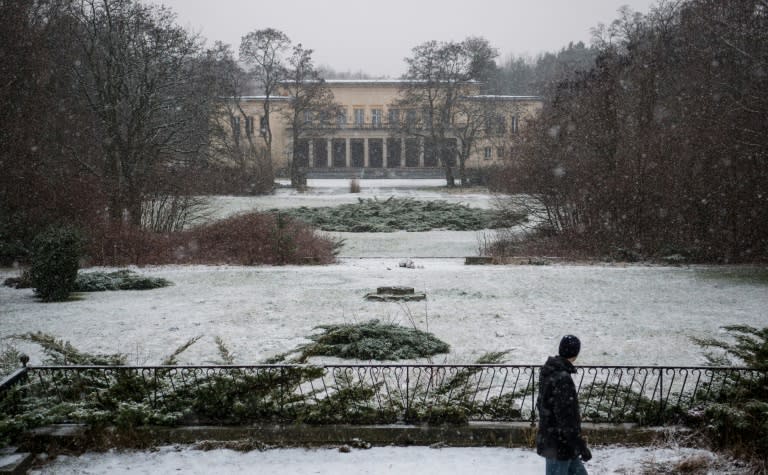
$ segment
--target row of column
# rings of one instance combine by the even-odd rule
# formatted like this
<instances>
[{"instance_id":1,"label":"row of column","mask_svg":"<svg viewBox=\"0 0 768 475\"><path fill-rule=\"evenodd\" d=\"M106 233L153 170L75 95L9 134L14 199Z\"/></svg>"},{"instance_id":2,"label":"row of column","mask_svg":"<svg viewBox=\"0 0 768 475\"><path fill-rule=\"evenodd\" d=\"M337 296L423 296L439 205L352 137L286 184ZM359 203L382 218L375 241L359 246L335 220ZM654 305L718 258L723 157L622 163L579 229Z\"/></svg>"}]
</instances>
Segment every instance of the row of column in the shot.
<instances>
[{"instance_id":1,"label":"row of column","mask_svg":"<svg viewBox=\"0 0 768 475\"><path fill-rule=\"evenodd\" d=\"M344 140L344 150L345 162L344 167L349 168L352 164L352 155L351 144L352 138L338 139L328 138L326 141L326 157L319 156L315 151L315 139L308 140L309 167L313 168L318 166L331 168L334 167L334 141ZM407 163L406 156L407 150L405 138L393 139L381 138L375 139L363 138L354 140L363 140L363 167L370 167L370 147L369 140L376 140L381 141L382 168L389 168L388 159L389 159L388 146L389 140L399 140L399 163L398 167L406 167ZM424 143L423 139L418 139L418 167L425 167L425 162Z\"/></svg>"}]
</instances>

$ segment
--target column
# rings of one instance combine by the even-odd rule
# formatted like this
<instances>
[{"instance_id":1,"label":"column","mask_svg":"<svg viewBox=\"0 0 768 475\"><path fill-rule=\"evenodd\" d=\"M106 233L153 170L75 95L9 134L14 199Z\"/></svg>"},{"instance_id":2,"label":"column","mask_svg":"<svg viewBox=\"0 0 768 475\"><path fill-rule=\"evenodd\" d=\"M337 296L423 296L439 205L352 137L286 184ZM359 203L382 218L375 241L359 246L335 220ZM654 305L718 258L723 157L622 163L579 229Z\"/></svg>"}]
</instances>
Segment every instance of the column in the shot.
<instances>
[{"instance_id":1,"label":"column","mask_svg":"<svg viewBox=\"0 0 768 475\"><path fill-rule=\"evenodd\" d=\"M424 167L425 142L423 138L419 138L419 167Z\"/></svg>"},{"instance_id":2,"label":"column","mask_svg":"<svg viewBox=\"0 0 768 475\"><path fill-rule=\"evenodd\" d=\"M388 168L388 152L387 143L388 139L389 138L385 137L382 140L382 168L384 169Z\"/></svg>"},{"instance_id":3,"label":"column","mask_svg":"<svg viewBox=\"0 0 768 475\"><path fill-rule=\"evenodd\" d=\"M406 153L405 149L406 145L406 141L404 137L401 138L400 157L400 168L405 168L406 166Z\"/></svg>"},{"instance_id":4,"label":"column","mask_svg":"<svg viewBox=\"0 0 768 475\"><path fill-rule=\"evenodd\" d=\"M330 168L333 166L332 156L333 152L332 147L332 138L328 138L327 141L327 158L326 156L327 162L327 167Z\"/></svg>"},{"instance_id":5,"label":"column","mask_svg":"<svg viewBox=\"0 0 768 475\"><path fill-rule=\"evenodd\" d=\"M350 138L346 138L345 141L345 167L350 169L351 163L350 140Z\"/></svg>"},{"instance_id":6,"label":"column","mask_svg":"<svg viewBox=\"0 0 768 475\"><path fill-rule=\"evenodd\" d=\"M308 141L308 168L313 168L314 166L314 142L311 138Z\"/></svg>"},{"instance_id":7,"label":"column","mask_svg":"<svg viewBox=\"0 0 768 475\"><path fill-rule=\"evenodd\" d=\"M363 141L364 149L364 160L363 165L364 163L364 168L368 168L370 164L369 159L369 140L368 138L364 138L364 143Z\"/></svg>"}]
</instances>

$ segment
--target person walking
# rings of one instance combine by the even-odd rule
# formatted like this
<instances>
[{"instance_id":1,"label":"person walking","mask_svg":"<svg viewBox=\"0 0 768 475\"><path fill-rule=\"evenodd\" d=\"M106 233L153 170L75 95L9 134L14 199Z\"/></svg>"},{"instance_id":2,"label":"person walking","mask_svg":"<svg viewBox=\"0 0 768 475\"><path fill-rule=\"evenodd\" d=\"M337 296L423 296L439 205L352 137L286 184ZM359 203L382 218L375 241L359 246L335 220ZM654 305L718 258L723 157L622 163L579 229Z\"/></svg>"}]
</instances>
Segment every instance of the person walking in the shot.
<instances>
[{"instance_id":1,"label":"person walking","mask_svg":"<svg viewBox=\"0 0 768 475\"><path fill-rule=\"evenodd\" d=\"M577 392L572 376L576 371L573 364L581 350L581 342L576 336L566 335L560 341L558 355L549 357L540 372L539 385L539 393L536 405L539 415L538 433L536 437L537 453L546 459L546 475L588 475L582 462L589 461L592 456L585 439L581 436L581 423Z\"/></svg>"}]
</instances>

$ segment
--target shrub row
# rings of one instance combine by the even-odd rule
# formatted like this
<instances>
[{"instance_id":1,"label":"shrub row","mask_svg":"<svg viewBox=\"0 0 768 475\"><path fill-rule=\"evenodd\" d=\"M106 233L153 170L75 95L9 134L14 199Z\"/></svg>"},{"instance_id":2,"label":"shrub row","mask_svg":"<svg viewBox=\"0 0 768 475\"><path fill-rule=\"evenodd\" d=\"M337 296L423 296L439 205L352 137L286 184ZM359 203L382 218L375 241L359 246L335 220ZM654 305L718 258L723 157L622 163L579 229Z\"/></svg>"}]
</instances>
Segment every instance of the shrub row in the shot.
<instances>
[{"instance_id":1,"label":"shrub row","mask_svg":"<svg viewBox=\"0 0 768 475\"><path fill-rule=\"evenodd\" d=\"M391 198L381 201L374 199L359 199L358 203L346 204L334 207L313 208L303 207L284 211L289 215L326 231L345 232L391 232L399 230L412 231L426 231L434 229L461 230L477 230L491 228L499 228L511 226L526 218L523 214L500 214L495 211L472 208L462 204L455 204L442 201L422 201L405 198Z\"/></svg>"}]
</instances>

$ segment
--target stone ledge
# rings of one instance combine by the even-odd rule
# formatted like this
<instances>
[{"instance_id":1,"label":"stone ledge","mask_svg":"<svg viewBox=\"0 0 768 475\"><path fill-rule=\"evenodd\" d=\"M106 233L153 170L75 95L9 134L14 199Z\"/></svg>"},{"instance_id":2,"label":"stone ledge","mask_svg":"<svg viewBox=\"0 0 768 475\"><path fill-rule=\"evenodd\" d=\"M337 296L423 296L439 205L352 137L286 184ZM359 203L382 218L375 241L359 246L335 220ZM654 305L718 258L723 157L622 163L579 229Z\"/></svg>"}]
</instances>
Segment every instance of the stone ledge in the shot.
<instances>
[{"instance_id":1,"label":"stone ledge","mask_svg":"<svg viewBox=\"0 0 768 475\"><path fill-rule=\"evenodd\" d=\"M96 430L84 425L57 425L40 428L28 432L23 446L25 450L37 453L43 452L54 453L64 450L77 452L109 447L149 447L154 445L189 444L201 441L255 441L268 446L321 446L347 444L356 439L378 446L389 445L432 445L437 444L460 447L495 446L506 447L533 447L536 427L526 422L510 423L472 423L465 425L372 425L366 426L342 425L313 426L298 424L263 424L244 426L228 426L138 427L125 436L112 427ZM667 431L686 429L670 428L639 427L632 424L583 424L583 432L593 445L623 444L640 445L651 444Z\"/></svg>"},{"instance_id":2,"label":"stone ledge","mask_svg":"<svg viewBox=\"0 0 768 475\"><path fill-rule=\"evenodd\" d=\"M31 466L35 459L34 454L27 452L14 452L16 451L5 453L5 451L0 452L0 475L24 475Z\"/></svg>"}]
</instances>

